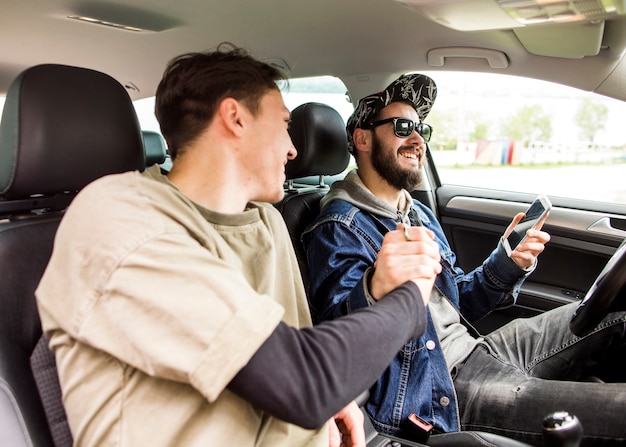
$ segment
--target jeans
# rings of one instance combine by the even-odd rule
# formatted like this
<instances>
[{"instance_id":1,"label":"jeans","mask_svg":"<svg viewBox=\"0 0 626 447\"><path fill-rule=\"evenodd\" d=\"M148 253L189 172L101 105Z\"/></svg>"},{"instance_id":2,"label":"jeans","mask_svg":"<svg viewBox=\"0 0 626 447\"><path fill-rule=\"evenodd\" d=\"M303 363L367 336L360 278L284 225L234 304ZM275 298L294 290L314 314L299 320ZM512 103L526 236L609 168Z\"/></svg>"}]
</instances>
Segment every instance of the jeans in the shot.
<instances>
[{"instance_id":1,"label":"jeans","mask_svg":"<svg viewBox=\"0 0 626 447\"><path fill-rule=\"evenodd\" d=\"M624 376L624 339L626 316L622 313L609 313L592 333L580 339L569 331L569 321L578 303L573 303L528 319L518 319L485 336L484 342L475 349L465 362L452 372L457 392L463 430L487 431L497 433L542 447L542 420L547 414L558 411L566 411L577 416L583 427L583 439L581 446L626 445L626 427L623 422L626 411L626 383L599 383L595 381L584 381L587 376L603 363L612 361L621 366L617 372L622 381ZM614 350L621 351L621 355L615 355Z\"/></svg>"}]
</instances>

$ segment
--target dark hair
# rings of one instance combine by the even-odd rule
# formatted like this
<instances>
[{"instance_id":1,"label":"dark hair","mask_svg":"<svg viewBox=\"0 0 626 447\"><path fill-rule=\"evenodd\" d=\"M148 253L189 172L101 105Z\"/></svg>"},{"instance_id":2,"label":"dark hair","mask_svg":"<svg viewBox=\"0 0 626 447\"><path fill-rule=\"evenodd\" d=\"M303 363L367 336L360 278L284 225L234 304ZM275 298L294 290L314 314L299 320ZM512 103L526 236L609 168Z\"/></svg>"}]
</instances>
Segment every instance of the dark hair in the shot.
<instances>
[{"instance_id":1,"label":"dark hair","mask_svg":"<svg viewBox=\"0 0 626 447\"><path fill-rule=\"evenodd\" d=\"M220 102L225 98L230 97L242 102L254 115L258 110L261 98L271 89L278 89L276 82L286 80L286 75L275 67L255 59L245 50L228 43L222 43L213 52L198 52L183 54L170 61L159 84L156 94L155 113L163 135L167 142L170 156L175 159L187 145L194 141L212 119Z\"/></svg>"}]
</instances>

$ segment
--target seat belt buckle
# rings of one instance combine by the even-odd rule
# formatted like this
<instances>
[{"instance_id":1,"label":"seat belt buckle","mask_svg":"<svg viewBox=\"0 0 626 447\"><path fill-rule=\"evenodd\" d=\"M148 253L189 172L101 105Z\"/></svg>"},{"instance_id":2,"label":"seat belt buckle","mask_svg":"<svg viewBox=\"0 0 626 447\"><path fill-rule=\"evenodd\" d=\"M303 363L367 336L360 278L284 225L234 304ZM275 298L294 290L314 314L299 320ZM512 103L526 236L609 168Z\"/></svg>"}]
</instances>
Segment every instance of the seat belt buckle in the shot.
<instances>
[{"instance_id":1,"label":"seat belt buckle","mask_svg":"<svg viewBox=\"0 0 626 447\"><path fill-rule=\"evenodd\" d=\"M402 427L408 438L415 441L419 443L425 444L433 430L433 425L413 413L411 413L405 421Z\"/></svg>"}]
</instances>

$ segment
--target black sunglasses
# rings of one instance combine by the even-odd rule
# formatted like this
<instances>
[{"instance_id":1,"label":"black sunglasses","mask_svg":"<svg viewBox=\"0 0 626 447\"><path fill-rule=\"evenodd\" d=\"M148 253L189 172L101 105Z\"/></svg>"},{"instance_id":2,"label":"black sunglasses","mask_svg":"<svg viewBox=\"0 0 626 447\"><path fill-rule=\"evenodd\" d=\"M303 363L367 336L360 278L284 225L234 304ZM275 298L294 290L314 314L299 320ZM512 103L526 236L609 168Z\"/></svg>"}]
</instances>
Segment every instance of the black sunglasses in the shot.
<instances>
[{"instance_id":1,"label":"black sunglasses","mask_svg":"<svg viewBox=\"0 0 626 447\"><path fill-rule=\"evenodd\" d=\"M427 142L431 139L433 128L428 124L421 122L415 122L406 118L394 117L373 122L364 127L367 129L372 129L378 126L388 123L393 123L394 127L394 134L400 138L409 138L415 129L421 137Z\"/></svg>"}]
</instances>

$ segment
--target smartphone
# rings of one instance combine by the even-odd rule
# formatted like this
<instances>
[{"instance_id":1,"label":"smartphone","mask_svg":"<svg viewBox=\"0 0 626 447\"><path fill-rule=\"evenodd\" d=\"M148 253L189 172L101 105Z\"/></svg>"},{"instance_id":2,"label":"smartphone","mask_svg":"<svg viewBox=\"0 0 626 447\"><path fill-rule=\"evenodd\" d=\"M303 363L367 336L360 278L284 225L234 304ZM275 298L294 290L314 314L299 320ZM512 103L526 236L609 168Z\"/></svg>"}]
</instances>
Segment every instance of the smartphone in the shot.
<instances>
[{"instance_id":1,"label":"smartphone","mask_svg":"<svg viewBox=\"0 0 626 447\"><path fill-rule=\"evenodd\" d=\"M527 231L536 227L544 216L550 211L552 205L546 195L541 195L536 198L525 212L525 216L513 229L506 239L503 239L503 246L508 256L510 256L512 251L526 238Z\"/></svg>"}]
</instances>

